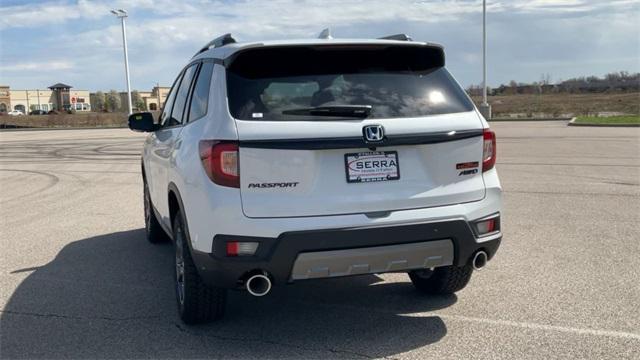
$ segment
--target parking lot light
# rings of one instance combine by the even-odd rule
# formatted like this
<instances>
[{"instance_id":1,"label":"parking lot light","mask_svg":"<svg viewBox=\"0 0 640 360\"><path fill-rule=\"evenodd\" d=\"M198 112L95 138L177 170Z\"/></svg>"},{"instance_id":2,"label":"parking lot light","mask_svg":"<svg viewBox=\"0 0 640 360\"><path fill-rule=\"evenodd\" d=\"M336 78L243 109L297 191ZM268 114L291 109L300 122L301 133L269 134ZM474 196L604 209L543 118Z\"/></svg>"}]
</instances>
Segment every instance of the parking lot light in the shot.
<instances>
[{"instance_id":1,"label":"parking lot light","mask_svg":"<svg viewBox=\"0 0 640 360\"><path fill-rule=\"evenodd\" d=\"M116 16L121 20L122 31L124 54L125 69L128 101L128 113L131 114L132 112L132 102L130 86L130 80L128 59L128 55L126 35L126 30L125 19L128 15L127 11L123 9L112 9L110 12Z\"/></svg>"},{"instance_id":2,"label":"parking lot light","mask_svg":"<svg viewBox=\"0 0 640 360\"><path fill-rule=\"evenodd\" d=\"M483 66L483 79L482 84L483 96L483 100L479 108L480 111L487 121L491 118L491 107L487 101L487 69L486 58L487 48L486 41L487 43L486 26L486 0L483 0L483 17L482 32L483 40L482 38Z\"/></svg>"}]
</instances>

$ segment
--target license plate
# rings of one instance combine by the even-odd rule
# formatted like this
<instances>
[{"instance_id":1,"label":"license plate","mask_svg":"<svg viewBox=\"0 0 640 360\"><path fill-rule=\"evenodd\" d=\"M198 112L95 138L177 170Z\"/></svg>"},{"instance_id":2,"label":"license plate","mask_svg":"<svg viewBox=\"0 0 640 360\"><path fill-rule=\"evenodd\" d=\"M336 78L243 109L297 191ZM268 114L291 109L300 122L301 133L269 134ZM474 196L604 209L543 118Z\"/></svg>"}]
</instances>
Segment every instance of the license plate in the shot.
<instances>
[{"instance_id":1,"label":"license plate","mask_svg":"<svg viewBox=\"0 0 640 360\"><path fill-rule=\"evenodd\" d=\"M371 152L349 153L345 155L346 178L348 183L374 182L383 181L398 180L400 176L397 151L385 151L383 152Z\"/></svg>"}]
</instances>

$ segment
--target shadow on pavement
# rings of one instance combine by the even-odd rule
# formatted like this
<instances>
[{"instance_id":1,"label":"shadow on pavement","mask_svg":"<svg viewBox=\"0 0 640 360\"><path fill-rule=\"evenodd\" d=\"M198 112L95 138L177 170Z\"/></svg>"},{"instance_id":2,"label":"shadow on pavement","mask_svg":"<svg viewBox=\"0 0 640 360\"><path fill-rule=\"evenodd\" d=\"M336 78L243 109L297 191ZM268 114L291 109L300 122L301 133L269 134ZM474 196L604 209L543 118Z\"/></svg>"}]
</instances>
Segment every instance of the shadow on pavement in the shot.
<instances>
[{"instance_id":1,"label":"shadow on pavement","mask_svg":"<svg viewBox=\"0 0 640 360\"><path fill-rule=\"evenodd\" d=\"M98 236L74 242L63 248L53 261L41 267L13 270L9 276L27 276L11 296L1 316L0 353L3 358L153 358L238 357L341 358L392 356L437 342L447 333L443 320L436 316L408 316L408 314L442 309L455 303L456 297L425 297L417 293L409 282L384 283L377 275L304 282L289 286L276 287L266 298L253 298L243 292L231 291L225 319L217 323L198 326L185 326L177 319L173 289L173 253L171 244L153 245L145 242L143 228Z\"/></svg>"}]
</instances>

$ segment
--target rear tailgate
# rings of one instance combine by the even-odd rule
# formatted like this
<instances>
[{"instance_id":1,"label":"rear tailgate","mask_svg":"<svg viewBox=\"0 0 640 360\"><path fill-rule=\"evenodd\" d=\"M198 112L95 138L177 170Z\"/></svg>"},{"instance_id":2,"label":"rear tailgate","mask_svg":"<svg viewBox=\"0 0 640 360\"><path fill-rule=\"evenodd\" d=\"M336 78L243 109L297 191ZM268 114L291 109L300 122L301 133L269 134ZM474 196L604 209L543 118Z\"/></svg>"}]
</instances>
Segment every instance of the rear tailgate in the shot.
<instances>
[{"instance_id":1,"label":"rear tailgate","mask_svg":"<svg viewBox=\"0 0 640 360\"><path fill-rule=\"evenodd\" d=\"M226 77L229 112L236 120L239 143L240 182L243 212L250 217L284 217L366 213L438 206L475 201L483 198L485 190L481 172L483 147L482 124L469 98L444 67L444 54L441 47L422 43L391 41L376 41L363 44L333 44L253 47L235 54L227 68Z\"/></svg>"},{"instance_id":2,"label":"rear tailgate","mask_svg":"<svg viewBox=\"0 0 640 360\"><path fill-rule=\"evenodd\" d=\"M482 200L485 190L481 172L483 139L481 123L475 112L432 116L428 121L423 118L379 119L356 121L237 121L240 144L240 168L242 207L247 217L279 217L312 216L375 212L440 206ZM363 125L382 125L388 141L398 145L377 146L374 151L396 162L398 179L370 182L348 182L348 165L354 158L345 155L373 152L363 144L358 147L358 140L363 138Z\"/></svg>"}]
</instances>

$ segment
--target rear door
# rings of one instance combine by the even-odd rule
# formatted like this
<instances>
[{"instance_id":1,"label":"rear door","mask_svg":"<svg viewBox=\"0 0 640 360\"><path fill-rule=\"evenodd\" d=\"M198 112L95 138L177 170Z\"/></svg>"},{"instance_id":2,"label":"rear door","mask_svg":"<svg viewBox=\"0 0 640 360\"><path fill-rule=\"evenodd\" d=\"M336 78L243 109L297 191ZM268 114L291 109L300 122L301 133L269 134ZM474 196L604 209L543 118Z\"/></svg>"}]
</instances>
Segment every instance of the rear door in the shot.
<instances>
[{"instance_id":1,"label":"rear door","mask_svg":"<svg viewBox=\"0 0 640 360\"><path fill-rule=\"evenodd\" d=\"M148 161L145 167L149 177L149 185L154 205L162 215L166 224L169 225L168 210L168 174L169 168L173 166L171 162L183 124L186 120L186 111L187 101L193 78L196 72L198 64L193 64L186 68L176 81L168 96L163 110L160 116L160 120L161 128L153 133L149 138L151 145L148 152L145 157Z\"/></svg>"},{"instance_id":2,"label":"rear door","mask_svg":"<svg viewBox=\"0 0 640 360\"><path fill-rule=\"evenodd\" d=\"M475 201L483 199L485 189L481 173L483 140L481 122L470 101L445 69L441 49L424 46L385 46L362 47L277 49L240 54L227 70L230 112L236 119L240 148L240 182L243 212L250 217L285 217L369 213L440 206ZM253 61L260 58L260 66Z\"/></svg>"}]
</instances>

